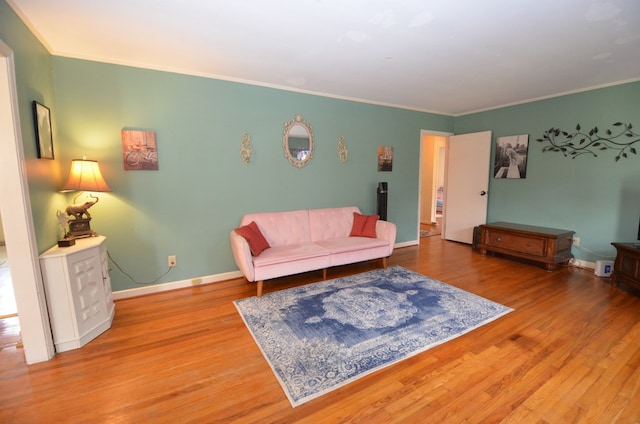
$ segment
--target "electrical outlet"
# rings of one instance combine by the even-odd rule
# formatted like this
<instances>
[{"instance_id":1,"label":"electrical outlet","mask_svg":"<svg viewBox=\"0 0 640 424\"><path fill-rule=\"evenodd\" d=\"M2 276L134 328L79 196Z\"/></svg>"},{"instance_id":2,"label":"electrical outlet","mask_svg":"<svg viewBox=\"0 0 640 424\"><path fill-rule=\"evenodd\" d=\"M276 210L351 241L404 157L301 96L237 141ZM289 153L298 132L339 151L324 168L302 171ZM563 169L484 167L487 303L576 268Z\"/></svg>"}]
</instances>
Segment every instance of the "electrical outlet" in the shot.
<instances>
[{"instance_id":1,"label":"electrical outlet","mask_svg":"<svg viewBox=\"0 0 640 424\"><path fill-rule=\"evenodd\" d=\"M168 256L168 266L171 267L175 267L177 264L177 259L175 255L172 255Z\"/></svg>"},{"instance_id":2,"label":"electrical outlet","mask_svg":"<svg viewBox=\"0 0 640 424\"><path fill-rule=\"evenodd\" d=\"M573 244L575 246L580 246L580 237L573 237L572 245Z\"/></svg>"}]
</instances>

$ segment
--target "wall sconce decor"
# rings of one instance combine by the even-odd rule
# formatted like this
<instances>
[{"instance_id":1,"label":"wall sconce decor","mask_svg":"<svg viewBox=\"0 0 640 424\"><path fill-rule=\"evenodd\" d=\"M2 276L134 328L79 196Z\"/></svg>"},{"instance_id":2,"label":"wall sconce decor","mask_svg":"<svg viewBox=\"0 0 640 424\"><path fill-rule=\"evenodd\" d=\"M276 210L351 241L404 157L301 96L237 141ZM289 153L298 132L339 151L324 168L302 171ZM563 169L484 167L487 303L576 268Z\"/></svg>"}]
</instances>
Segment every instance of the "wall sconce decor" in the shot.
<instances>
[{"instance_id":1,"label":"wall sconce decor","mask_svg":"<svg viewBox=\"0 0 640 424\"><path fill-rule=\"evenodd\" d=\"M250 136L247 131L243 131L242 135L241 144L240 155L245 164L249 164L253 146L252 145Z\"/></svg>"},{"instance_id":2,"label":"wall sconce decor","mask_svg":"<svg viewBox=\"0 0 640 424\"><path fill-rule=\"evenodd\" d=\"M576 125L575 132L571 133L556 128L552 128L546 131L542 138L537 139L538 142L548 142L552 145L543 147L543 152L560 152L566 157L570 157L574 159L580 155L587 154L597 157L596 151L614 150L619 152L615 158L616 162L623 158L628 158L628 154L637 154L637 150L632 146L640 141L640 134L633 132L631 123L627 124L616 122L613 127L623 127L614 134L612 130L607 129L605 135L601 135L597 126L590 130L588 133L582 132L580 124ZM616 140L623 136L625 139Z\"/></svg>"},{"instance_id":3,"label":"wall sconce decor","mask_svg":"<svg viewBox=\"0 0 640 424\"><path fill-rule=\"evenodd\" d=\"M338 155L341 163L345 163L347 160L348 155L348 151L346 147L346 143L343 135L339 138L338 145Z\"/></svg>"},{"instance_id":4,"label":"wall sconce decor","mask_svg":"<svg viewBox=\"0 0 640 424\"><path fill-rule=\"evenodd\" d=\"M100 171L97 161L84 159L73 159L68 179L62 190L64 192L70 191L93 192L110 192L111 190L104 179ZM98 197L91 194L88 196L96 200L87 201L83 203L76 203L77 199L83 193L78 193L73 200L73 204L66 207L66 216L68 220L69 231L64 235L64 239L72 239L80 237L96 236L95 232L91 230L90 225L91 215L87 210L100 200ZM61 226L63 220L59 212L58 219Z\"/></svg>"}]
</instances>

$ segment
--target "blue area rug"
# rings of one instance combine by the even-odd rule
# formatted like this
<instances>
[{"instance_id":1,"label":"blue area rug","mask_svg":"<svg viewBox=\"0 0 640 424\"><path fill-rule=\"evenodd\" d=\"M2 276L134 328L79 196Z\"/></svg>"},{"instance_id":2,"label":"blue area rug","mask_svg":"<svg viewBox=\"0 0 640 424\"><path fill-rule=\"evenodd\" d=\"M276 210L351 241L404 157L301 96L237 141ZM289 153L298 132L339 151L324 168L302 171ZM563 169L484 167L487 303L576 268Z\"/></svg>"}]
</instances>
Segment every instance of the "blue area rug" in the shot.
<instances>
[{"instance_id":1,"label":"blue area rug","mask_svg":"<svg viewBox=\"0 0 640 424\"><path fill-rule=\"evenodd\" d=\"M236 307L294 407L324 394L359 378L471 331L512 311L512 309L406 269L395 266L338 279L325 281L235 301Z\"/></svg>"}]
</instances>

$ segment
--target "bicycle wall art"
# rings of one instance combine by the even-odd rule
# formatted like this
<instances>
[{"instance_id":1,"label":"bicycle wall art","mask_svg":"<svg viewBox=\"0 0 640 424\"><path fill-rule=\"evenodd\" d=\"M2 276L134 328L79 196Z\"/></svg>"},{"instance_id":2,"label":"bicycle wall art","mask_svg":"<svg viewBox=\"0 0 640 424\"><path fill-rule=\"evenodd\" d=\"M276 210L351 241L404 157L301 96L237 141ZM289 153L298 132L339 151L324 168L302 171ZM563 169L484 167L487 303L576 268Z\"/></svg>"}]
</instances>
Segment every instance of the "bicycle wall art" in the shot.
<instances>
[{"instance_id":1,"label":"bicycle wall art","mask_svg":"<svg viewBox=\"0 0 640 424\"><path fill-rule=\"evenodd\" d=\"M156 136L155 131L133 130L121 130L124 170L158 170L158 158Z\"/></svg>"}]
</instances>

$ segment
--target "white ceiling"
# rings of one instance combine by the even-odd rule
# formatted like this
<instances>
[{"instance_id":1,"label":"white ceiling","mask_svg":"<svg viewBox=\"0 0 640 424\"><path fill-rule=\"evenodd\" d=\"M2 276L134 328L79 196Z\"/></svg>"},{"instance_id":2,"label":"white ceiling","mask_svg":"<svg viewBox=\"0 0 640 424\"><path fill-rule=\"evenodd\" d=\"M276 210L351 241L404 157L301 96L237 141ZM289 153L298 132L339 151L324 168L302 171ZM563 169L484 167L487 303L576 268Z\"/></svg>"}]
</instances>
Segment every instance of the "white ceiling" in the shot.
<instances>
[{"instance_id":1,"label":"white ceiling","mask_svg":"<svg viewBox=\"0 0 640 424\"><path fill-rule=\"evenodd\" d=\"M640 79L640 0L229 0L7 0L53 55L136 66L215 78L452 115L458 115L587 89Z\"/></svg>"}]
</instances>

